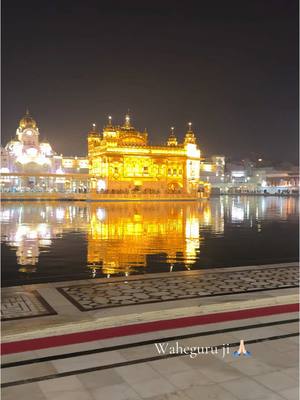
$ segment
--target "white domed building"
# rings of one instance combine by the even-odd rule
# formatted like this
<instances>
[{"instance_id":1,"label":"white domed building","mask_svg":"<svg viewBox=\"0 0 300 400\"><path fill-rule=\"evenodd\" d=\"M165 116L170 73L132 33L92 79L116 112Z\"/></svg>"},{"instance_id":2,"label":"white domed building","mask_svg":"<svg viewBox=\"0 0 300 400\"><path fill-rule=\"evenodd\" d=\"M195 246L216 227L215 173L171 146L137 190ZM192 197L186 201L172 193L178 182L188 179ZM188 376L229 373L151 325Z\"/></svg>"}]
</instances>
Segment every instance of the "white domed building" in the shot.
<instances>
[{"instance_id":1,"label":"white domed building","mask_svg":"<svg viewBox=\"0 0 300 400\"><path fill-rule=\"evenodd\" d=\"M39 129L34 119L30 115L28 111L27 111L25 116L20 121L19 126L16 131L17 139L9 141L4 149L8 159L8 165L2 165L1 173L5 171L3 169L7 168L8 172L40 173L45 172L55 172L56 163L54 161L53 157L55 153L52 149L51 145L47 142L39 142Z\"/></svg>"},{"instance_id":2,"label":"white domed building","mask_svg":"<svg viewBox=\"0 0 300 400\"><path fill-rule=\"evenodd\" d=\"M79 185L85 187L87 178L84 176L88 174L88 161L86 157L64 157L56 153L48 141L40 141L40 133L35 119L31 116L27 110L25 116L20 120L19 125L16 131L16 138L8 142L6 146L1 148L1 191L15 191L19 192L28 191L76 191ZM82 183L78 181L79 174L85 182Z\"/></svg>"}]
</instances>

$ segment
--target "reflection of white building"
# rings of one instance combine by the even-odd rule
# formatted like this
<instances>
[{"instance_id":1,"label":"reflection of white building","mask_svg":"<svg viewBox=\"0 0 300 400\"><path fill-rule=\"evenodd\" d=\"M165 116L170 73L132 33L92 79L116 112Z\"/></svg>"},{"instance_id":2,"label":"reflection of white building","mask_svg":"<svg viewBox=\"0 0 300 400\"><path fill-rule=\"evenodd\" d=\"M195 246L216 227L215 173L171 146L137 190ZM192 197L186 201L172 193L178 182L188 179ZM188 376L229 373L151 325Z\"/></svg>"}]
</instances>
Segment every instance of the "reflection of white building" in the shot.
<instances>
[{"instance_id":1,"label":"reflection of white building","mask_svg":"<svg viewBox=\"0 0 300 400\"><path fill-rule=\"evenodd\" d=\"M185 253L185 265L192 265L196 262L197 256L197 252L200 251L200 224L198 216L191 213L190 218L187 218L185 222L185 242L186 246Z\"/></svg>"},{"instance_id":2,"label":"reflection of white building","mask_svg":"<svg viewBox=\"0 0 300 400\"><path fill-rule=\"evenodd\" d=\"M27 207L20 206L16 207L8 206L3 206L3 207L0 213L0 221L2 225L1 234L1 239L3 242L16 249L17 263L21 266L19 271L25 272L33 272L38 261L40 253L40 249L49 247L52 242L51 238L55 237L62 232L62 227L51 226L48 222L50 215L46 210L47 206ZM41 209L40 214L38 211Z\"/></svg>"},{"instance_id":3,"label":"reflection of white building","mask_svg":"<svg viewBox=\"0 0 300 400\"><path fill-rule=\"evenodd\" d=\"M88 222L85 207L75 206L72 204L65 204L62 206L54 206L43 203L4 203L0 211L1 235L1 241L16 251L17 261L20 272L35 272L39 259L41 253L47 251L53 245L53 240L62 236L64 232L75 231L86 231Z\"/></svg>"}]
</instances>

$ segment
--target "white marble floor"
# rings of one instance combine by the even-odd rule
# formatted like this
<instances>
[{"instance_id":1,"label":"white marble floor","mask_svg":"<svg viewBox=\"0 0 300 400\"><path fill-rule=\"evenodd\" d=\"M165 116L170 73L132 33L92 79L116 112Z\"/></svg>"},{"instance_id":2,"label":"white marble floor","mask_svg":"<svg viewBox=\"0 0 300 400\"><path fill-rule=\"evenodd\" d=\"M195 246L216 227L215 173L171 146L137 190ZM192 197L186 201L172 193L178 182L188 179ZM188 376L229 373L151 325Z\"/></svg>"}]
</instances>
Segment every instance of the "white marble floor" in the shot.
<instances>
[{"instance_id":1,"label":"white marble floor","mask_svg":"<svg viewBox=\"0 0 300 400\"><path fill-rule=\"evenodd\" d=\"M284 400L299 399L298 390L298 322L292 322L299 317L297 313L288 313L279 315L222 323L200 329L194 327L136 335L75 345L4 356L2 360L2 399L7 400L18 399L27 400L69 400L133 400L137 399L168 400L197 400L202 399L239 400ZM217 354L200 354L193 358L189 355L178 355L164 358L160 356L154 342L162 342L168 337L169 348L177 344L183 347L200 347L233 344L228 353L224 357L220 347ZM238 349L239 339L244 339L250 356L233 357L233 352ZM79 354L83 351L90 353Z\"/></svg>"}]
</instances>

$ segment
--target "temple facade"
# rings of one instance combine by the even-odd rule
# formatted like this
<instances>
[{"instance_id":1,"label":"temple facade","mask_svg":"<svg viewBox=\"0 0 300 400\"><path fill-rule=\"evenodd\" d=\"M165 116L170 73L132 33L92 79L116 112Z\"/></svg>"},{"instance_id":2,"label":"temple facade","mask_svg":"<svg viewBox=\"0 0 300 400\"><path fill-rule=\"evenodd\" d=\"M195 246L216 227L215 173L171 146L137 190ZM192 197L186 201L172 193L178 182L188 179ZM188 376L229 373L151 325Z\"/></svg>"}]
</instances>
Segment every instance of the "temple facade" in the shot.
<instances>
[{"instance_id":1,"label":"temple facade","mask_svg":"<svg viewBox=\"0 0 300 400\"><path fill-rule=\"evenodd\" d=\"M36 121L27 111L19 123L16 133L16 137L8 142L6 146L1 148L1 168L0 187L2 193L13 193L20 194L30 192L46 193L82 194L92 197L104 194L120 194L124 197L130 198L132 194L152 195L154 199L169 193L173 196L189 195L199 197L208 197L210 184L200 180L201 168L201 153L196 141L196 137L190 122L181 144L178 140L172 127L165 145L157 146L149 144L147 131L141 132L134 128L131 123L130 116L126 115L123 125L113 125L111 116L101 133L97 131L95 123L88 135L88 157L66 156L56 153L48 141L40 139L40 131Z\"/></svg>"},{"instance_id":2,"label":"temple facade","mask_svg":"<svg viewBox=\"0 0 300 400\"><path fill-rule=\"evenodd\" d=\"M200 179L200 162L201 152L196 142L196 138L190 122L183 142L179 144L172 127L167 143L159 147L148 144L148 131L140 132L132 126L129 114L127 114L123 125L113 125L111 116L102 133L97 131L95 124L88 134L88 148L89 172L98 178L94 190L98 192L151 193L194 193L198 192L201 184Z\"/></svg>"}]
</instances>

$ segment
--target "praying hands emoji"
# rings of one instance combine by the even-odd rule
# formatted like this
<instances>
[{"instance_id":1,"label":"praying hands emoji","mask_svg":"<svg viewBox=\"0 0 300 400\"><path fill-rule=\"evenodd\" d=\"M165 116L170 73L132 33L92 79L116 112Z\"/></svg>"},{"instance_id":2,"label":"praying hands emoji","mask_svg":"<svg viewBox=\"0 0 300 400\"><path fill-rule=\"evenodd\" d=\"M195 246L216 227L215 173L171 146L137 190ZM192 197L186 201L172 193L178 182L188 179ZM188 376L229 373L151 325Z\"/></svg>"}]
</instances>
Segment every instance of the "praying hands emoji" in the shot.
<instances>
[{"instance_id":1,"label":"praying hands emoji","mask_svg":"<svg viewBox=\"0 0 300 400\"><path fill-rule=\"evenodd\" d=\"M251 356L251 352L247 351L244 344L244 340L240 340L240 345L238 350L233 353L234 358L235 357L239 357L242 354L247 357Z\"/></svg>"}]
</instances>

